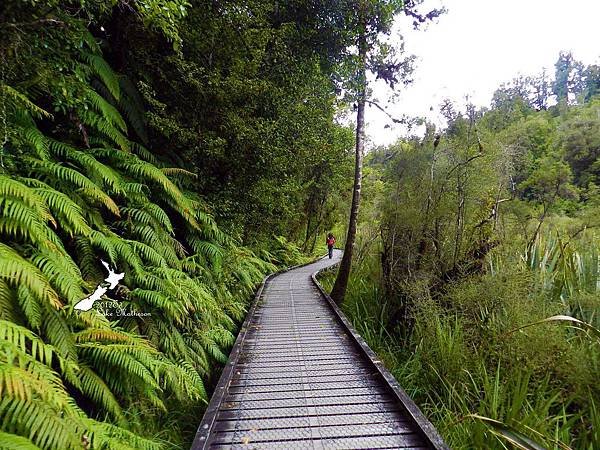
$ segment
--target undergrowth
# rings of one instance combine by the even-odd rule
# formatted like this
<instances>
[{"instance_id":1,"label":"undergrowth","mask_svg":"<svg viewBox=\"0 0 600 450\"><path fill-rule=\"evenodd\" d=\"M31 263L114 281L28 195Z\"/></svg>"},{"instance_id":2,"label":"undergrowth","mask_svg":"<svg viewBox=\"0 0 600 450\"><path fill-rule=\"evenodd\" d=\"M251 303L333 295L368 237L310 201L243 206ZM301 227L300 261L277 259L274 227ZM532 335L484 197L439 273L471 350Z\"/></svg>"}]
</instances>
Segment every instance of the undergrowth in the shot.
<instances>
[{"instance_id":1,"label":"undergrowth","mask_svg":"<svg viewBox=\"0 0 600 450\"><path fill-rule=\"evenodd\" d=\"M600 385L597 376L600 371L600 343L595 335L584 330L552 322L539 324L516 331L522 326L558 314L568 315L597 326L600 307L597 284L598 255L588 236L577 246L561 247L560 240L550 234L542 238L528 253L497 255L487 272L452 284L441 298L433 299L423 287L415 283L406 287L410 297L410 320L402 323L393 320L396 305L382 293L378 262L374 255L355 268L342 309L355 327L408 393L436 426L452 449L470 449L535 448L536 443L544 448L600 449L599 417ZM332 288L335 272L324 272L320 279L325 288Z\"/></svg>"}]
</instances>

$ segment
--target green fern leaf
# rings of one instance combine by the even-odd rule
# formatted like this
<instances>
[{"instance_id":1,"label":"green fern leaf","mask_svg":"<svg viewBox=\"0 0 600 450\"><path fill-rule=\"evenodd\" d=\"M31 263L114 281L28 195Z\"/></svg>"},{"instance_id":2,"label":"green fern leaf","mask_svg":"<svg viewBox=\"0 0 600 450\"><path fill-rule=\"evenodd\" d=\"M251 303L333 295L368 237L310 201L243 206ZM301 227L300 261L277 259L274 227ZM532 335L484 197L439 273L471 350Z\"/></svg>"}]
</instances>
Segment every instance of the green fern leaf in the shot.
<instances>
[{"instance_id":1,"label":"green fern leaf","mask_svg":"<svg viewBox=\"0 0 600 450\"><path fill-rule=\"evenodd\" d=\"M119 425L123 426L127 423L120 405L115 396L103 380L92 370L88 367L82 365L79 372L80 381L80 389L83 394L94 401L99 406L110 413Z\"/></svg>"},{"instance_id":2,"label":"green fern leaf","mask_svg":"<svg viewBox=\"0 0 600 450\"><path fill-rule=\"evenodd\" d=\"M0 431L0 441L2 444L2 449L5 450L42 450L25 437L13 434Z\"/></svg>"},{"instance_id":3,"label":"green fern leaf","mask_svg":"<svg viewBox=\"0 0 600 450\"><path fill-rule=\"evenodd\" d=\"M85 176L76 170L64 166L59 164L30 158L27 162L30 164L32 173L44 176L48 184L52 185L56 188L55 184L60 185L61 182L70 184L78 188L86 196L93 200L97 201L103 205L110 211L117 216L119 216L119 209L114 201L95 184Z\"/></svg>"},{"instance_id":4,"label":"green fern leaf","mask_svg":"<svg viewBox=\"0 0 600 450\"><path fill-rule=\"evenodd\" d=\"M120 86L118 78L109 65L104 59L103 57L97 54L87 53L83 53L83 56L86 61L95 74L103 82L115 99L119 100L120 96Z\"/></svg>"},{"instance_id":5,"label":"green fern leaf","mask_svg":"<svg viewBox=\"0 0 600 450\"><path fill-rule=\"evenodd\" d=\"M15 286L23 285L38 298L54 308L58 308L62 307L57 294L41 271L31 263L26 260L13 249L4 244L0 243L0 277L12 285Z\"/></svg>"},{"instance_id":6,"label":"green fern leaf","mask_svg":"<svg viewBox=\"0 0 600 450\"><path fill-rule=\"evenodd\" d=\"M101 115L114 126L124 133L128 132L125 122L122 117L118 110L100 95L90 88L87 92L87 98Z\"/></svg>"},{"instance_id":7,"label":"green fern leaf","mask_svg":"<svg viewBox=\"0 0 600 450\"><path fill-rule=\"evenodd\" d=\"M1 93L0 95L4 100L8 102L8 106L15 109L23 108L32 115L38 118L52 118L52 115L48 112L31 102L27 96L12 87L0 82L0 89Z\"/></svg>"}]
</instances>

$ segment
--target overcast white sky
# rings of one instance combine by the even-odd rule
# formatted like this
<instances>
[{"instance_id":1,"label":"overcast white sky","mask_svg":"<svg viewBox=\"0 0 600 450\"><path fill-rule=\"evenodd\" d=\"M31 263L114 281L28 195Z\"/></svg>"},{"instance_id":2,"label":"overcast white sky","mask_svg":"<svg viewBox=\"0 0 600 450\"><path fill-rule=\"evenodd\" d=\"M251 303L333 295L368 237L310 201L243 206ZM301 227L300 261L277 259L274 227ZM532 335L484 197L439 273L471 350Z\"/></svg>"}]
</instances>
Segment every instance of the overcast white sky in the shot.
<instances>
[{"instance_id":1,"label":"overcast white sky","mask_svg":"<svg viewBox=\"0 0 600 450\"><path fill-rule=\"evenodd\" d=\"M418 57L414 84L400 88L400 98L388 110L394 114L408 114L414 116L427 116L436 121L438 106L445 97L464 103L465 94L478 106L488 106L495 89L503 82L509 81L520 73L526 75L538 74L545 67L551 75L560 50L572 50L575 58L587 64L600 62L600 0L426 0L423 9L444 5L448 12L423 31L414 31L405 18L397 23L405 38L406 50ZM371 107L367 111L367 132L371 145L388 145L407 132L400 124L384 129L385 124L392 124L382 113ZM388 90L376 85L374 92L377 98L385 100ZM433 105L435 112L429 112Z\"/></svg>"}]
</instances>

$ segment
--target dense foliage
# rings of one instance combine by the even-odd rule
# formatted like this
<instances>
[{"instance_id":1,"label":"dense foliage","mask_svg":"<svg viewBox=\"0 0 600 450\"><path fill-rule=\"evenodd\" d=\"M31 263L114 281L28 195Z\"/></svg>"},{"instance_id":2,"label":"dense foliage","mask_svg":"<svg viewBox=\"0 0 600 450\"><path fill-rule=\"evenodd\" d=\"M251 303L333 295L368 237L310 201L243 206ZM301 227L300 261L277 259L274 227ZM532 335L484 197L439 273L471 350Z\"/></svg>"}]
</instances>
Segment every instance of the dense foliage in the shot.
<instances>
[{"instance_id":1,"label":"dense foliage","mask_svg":"<svg viewBox=\"0 0 600 450\"><path fill-rule=\"evenodd\" d=\"M303 255L282 234L312 250L317 237L339 214L333 200L348 168L349 131L334 122L335 91L320 54L307 47L301 53L296 24L273 17L277 2L254 2L241 7L236 3L191 2L41 1L5 1L0 8L0 406L0 440L3 448L44 449L187 447L207 398L207 389L226 354L255 285L277 265L296 264ZM72 308L107 276L101 260L126 275L118 287L87 313Z\"/></svg>"},{"instance_id":2,"label":"dense foliage","mask_svg":"<svg viewBox=\"0 0 600 450\"><path fill-rule=\"evenodd\" d=\"M442 131L429 124L425 137L405 140L369 153L364 183L366 204L357 248L359 271L352 278L344 307L358 328L436 424L452 448L505 448L511 442L519 448L567 448L590 449L599 447L600 362L599 279L600 263L598 173L600 127L600 100L595 95L597 81L592 75L598 68L574 62L569 54L560 54L554 81L545 76L517 79L497 90L491 108L478 109L470 105L463 113L447 101L442 108L449 125Z\"/></svg>"},{"instance_id":3,"label":"dense foliage","mask_svg":"<svg viewBox=\"0 0 600 450\"><path fill-rule=\"evenodd\" d=\"M336 121L336 114L348 103L373 103L366 85L367 70L392 86L404 83L413 63L378 37L389 35L395 14L403 12L420 24L438 16L442 11L418 14L419 0L235 1L7 0L0 7L0 447L14 449L151 449L188 447L215 379L256 285L268 271L299 262L316 251L325 231L332 229L342 238L352 189L353 132ZM520 77L498 89L489 108L441 106L448 125L442 130L428 124L424 137L407 138L367 154L364 175L357 170L355 188L363 198L348 295L343 306L362 333L438 427L453 448L505 448L510 439L526 447L536 440L545 447L600 448L599 253L600 181L600 68L581 64L568 53L560 53L553 76ZM107 277L103 261L125 277L87 313L73 308Z\"/></svg>"}]
</instances>

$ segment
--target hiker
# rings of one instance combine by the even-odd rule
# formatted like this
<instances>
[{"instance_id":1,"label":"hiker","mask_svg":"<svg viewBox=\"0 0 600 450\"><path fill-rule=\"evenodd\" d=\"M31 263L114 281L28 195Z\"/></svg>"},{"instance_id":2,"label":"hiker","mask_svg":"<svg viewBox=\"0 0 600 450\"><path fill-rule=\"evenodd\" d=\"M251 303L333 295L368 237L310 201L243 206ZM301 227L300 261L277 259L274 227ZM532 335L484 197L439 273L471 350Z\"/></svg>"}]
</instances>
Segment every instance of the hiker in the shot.
<instances>
[{"instance_id":1,"label":"hiker","mask_svg":"<svg viewBox=\"0 0 600 450\"><path fill-rule=\"evenodd\" d=\"M326 242L328 249L328 253L329 259L331 259L333 255L333 251L334 245L336 241L334 235L331 233L330 232L327 236Z\"/></svg>"}]
</instances>

